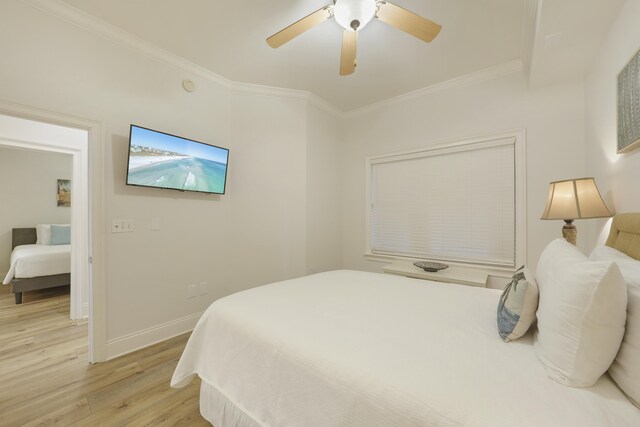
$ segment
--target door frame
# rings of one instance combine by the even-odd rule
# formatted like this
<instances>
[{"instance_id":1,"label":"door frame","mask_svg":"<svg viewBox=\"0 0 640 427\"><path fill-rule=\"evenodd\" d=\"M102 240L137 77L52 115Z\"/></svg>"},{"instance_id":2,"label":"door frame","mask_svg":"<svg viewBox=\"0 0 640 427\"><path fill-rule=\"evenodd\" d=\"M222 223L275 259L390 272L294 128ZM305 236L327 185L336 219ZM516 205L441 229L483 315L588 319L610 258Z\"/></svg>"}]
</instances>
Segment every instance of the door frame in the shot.
<instances>
[{"instance_id":1,"label":"door frame","mask_svg":"<svg viewBox=\"0 0 640 427\"><path fill-rule=\"evenodd\" d=\"M103 159L104 151L104 127L101 122L50 111L0 100L0 114L45 123L87 131L87 146L69 146L49 142L44 139L34 137L27 140L3 138L4 145L44 151L53 151L73 155L74 199L76 203L72 204L72 245L81 248L72 255L72 270L87 280L89 329L88 334L88 355L90 364L106 360L106 312L105 308L106 294L105 284L106 280L104 241L104 228L103 209L104 187ZM84 316L81 295L81 286L74 286L72 298L71 311L72 319Z\"/></svg>"}]
</instances>

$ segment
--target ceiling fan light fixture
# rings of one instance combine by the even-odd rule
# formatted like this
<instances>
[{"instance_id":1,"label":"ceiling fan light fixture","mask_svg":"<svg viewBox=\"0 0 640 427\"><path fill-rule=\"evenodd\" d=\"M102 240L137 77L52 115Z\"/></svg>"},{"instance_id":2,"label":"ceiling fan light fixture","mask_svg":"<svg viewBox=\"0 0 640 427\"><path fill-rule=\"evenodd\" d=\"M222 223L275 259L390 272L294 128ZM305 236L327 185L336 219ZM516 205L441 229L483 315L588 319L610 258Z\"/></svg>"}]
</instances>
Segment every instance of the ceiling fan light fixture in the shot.
<instances>
[{"instance_id":1,"label":"ceiling fan light fixture","mask_svg":"<svg viewBox=\"0 0 640 427\"><path fill-rule=\"evenodd\" d=\"M358 36L358 31L365 27L370 20L374 17L384 23L407 33L425 42L431 42L439 33L443 26L403 8L395 5L386 0L333 0L333 4L326 5L284 28L266 39L268 45L273 48L279 47L305 32L333 17L339 25L343 27L342 44L340 62L340 76L351 75L355 71Z\"/></svg>"},{"instance_id":2,"label":"ceiling fan light fixture","mask_svg":"<svg viewBox=\"0 0 640 427\"><path fill-rule=\"evenodd\" d=\"M354 31L362 29L374 16L376 11L376 0L336 0L334 7L334 17L340 26L349 31Z\"/></svg>"}]
</instances>

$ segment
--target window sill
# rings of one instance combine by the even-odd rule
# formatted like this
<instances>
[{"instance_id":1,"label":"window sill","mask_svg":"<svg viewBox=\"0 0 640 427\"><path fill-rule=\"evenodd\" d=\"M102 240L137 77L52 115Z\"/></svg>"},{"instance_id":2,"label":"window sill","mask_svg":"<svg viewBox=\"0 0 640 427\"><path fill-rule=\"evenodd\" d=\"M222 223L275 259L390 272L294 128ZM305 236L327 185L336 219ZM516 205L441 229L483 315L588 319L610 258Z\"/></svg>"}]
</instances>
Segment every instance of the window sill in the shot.
<instances>
[{"instance_id":1,"label":"window sill","mask_svg":"<svg viewBox=\"0 0 640 427\"><path fill-rule=\"evenodd\" d=\"M438 260L437 262L442 262L446 264L460 268L465 268L483 272L490 276L509 278L515 273L516 268L508 267L502 267L486 266L474 264L449 261L442 261ZM369 261L388 264L387 263L401 262L412 263L416 261L425 261L423 259L376 254L369 253L365 253L364 257Z\"/></svg>"}]
</instances>

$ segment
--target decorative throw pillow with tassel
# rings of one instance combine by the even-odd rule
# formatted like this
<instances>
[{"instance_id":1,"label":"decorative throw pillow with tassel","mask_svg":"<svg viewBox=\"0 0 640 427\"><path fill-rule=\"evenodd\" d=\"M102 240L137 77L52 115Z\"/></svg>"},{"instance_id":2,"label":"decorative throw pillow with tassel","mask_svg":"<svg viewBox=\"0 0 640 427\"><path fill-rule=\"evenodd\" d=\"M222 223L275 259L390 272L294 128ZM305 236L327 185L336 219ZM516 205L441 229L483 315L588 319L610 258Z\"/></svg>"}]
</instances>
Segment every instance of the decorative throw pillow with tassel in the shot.
<instances>
[{"instance_id":1,"label":"decorative throw pillow with tassel","mask_svg":"<svg viewBox=\"0 0 640 427\"><path fill-rule=\"evenodd\" d=\"M510 283L506 286L500 299L497 311L497 323L500 337L506 342L520 338L526 333L535 319L537 309L538 305L539 293L536 281L528 269L523 266L515 272Z\"/></svg>"}]
</instances>

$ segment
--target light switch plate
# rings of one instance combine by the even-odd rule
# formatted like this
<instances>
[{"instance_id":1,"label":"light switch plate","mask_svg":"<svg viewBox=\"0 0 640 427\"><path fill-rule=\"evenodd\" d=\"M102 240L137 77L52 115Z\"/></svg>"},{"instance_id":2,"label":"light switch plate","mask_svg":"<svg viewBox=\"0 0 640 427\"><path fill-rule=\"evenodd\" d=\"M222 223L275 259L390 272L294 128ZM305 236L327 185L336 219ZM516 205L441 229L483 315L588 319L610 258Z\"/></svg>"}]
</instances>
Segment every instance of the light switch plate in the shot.
<instances>
[{"instance_id":1,"label":"light switch plate","mask_svg":"<svg viewBox=\"0 0 640 427\"><path fill-rule=\"evenodd\" d=\"M159 231L161 228L161 219L159 218L152 218L151 223L151 230L154 231Z\"/></svg>"},{"instance_id":2,"label":"light switch plate","mask_svg":"<svg viewBox=\"0 0 640 427\"><path fill-rule=\"evenodd\" d=\"M133 232L134 230L134 221L132 220L123 220L123 227L122 232Z\"/></svg>"}]
</instances>

